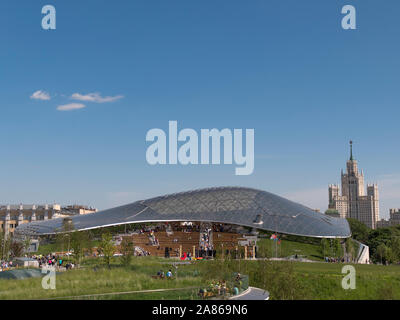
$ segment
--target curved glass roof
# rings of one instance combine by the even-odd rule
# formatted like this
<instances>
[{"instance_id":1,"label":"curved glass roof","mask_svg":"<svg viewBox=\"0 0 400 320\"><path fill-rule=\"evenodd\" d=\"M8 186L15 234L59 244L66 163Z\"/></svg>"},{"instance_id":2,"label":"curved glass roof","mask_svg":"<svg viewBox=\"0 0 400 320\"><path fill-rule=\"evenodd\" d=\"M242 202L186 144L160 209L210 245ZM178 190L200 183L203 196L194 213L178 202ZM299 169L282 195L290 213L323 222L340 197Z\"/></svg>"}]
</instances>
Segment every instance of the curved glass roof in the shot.
<instances>
[{"instance_id":1,"label":"curved glass roof","mask_svg":"<svg viewBox=\"0 0 400 320\"><path fill-rule=\"evenodd\" d=\"M351 233L347 220L332 217L314 211L304 206L268 192L255 189L239 187L221 187L196 190L168 195L135 202L130 204L90 214L71 217L72 223L75 230L85 230L110 226L134 223L178 221L198 221L224 223L246 226L269 231L302 236L319 237L337 237L342 238L349 237ZM15 230L19 233L37 235L53 234L61 231L64 219L59 218L45 221L38 221L20 225Z\"/></svg>"}]
</instances>

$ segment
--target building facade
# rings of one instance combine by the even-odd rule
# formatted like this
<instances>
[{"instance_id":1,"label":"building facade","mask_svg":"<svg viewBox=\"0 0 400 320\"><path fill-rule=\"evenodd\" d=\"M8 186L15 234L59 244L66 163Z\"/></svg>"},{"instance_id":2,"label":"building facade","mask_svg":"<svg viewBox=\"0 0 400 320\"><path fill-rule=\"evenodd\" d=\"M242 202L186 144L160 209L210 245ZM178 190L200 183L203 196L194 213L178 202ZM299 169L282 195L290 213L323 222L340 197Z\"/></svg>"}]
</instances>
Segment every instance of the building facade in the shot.
<instances>
[{"instance_id":1,"label":"building facade","mask_svg":"<svg viewBox=\"0 0 400 320\"><path fill-rule=\"evenodd\" d=\"M84 215L93 213L97 212L97 209L92 207L88 207L83 205L79 205L75 204L76 205L72 205L66 206L61 208L60 212L57 213L57 217L61 217L63 218L76 215Z\"/></svg>"},{"instance_id":2,"label":"building facade","mask_svg":"<svg viewBox=\"0 0 400 320\"><path fill-rule=\"evenodd\" d=\"M21 224L28 223L34 221L51 219L57 215L61 210L61 206L57 204L49 205L27 205L22 204L18 205L4 205L0 206L0 232L4 232L6 235L13 234L16 227Z\"/></svg>"},{"instance_id":3,"label":"building facade","mask_svg":"<svg viewBox=\"0 0 400 320\"><path fill-rule=\"evenodd\" d=\"M62 207L58 204L47 205L34 205L20 204L18 205L0 205L0 232L4 232L6 236L13 234L17 226L23 224L35 221L46 220L74 215L93 213L97 211L97 209L89 208L85 206L77 205Z\"/></svg>"},{"instance_id":4,"label":"building facade","mask_svg":"<svg viewBox=\"0 0 400 320\"><path fill-rule=\"evenodd\" d=\"M379 228L383 228L393 226L400 225L400 209L398 208L394 208L396 209L390 209L389 214L390 212L390 216L389 220L386 220L382 219L378 221L377 226Z\"/></svg>"},{"instance_id":5,"label":"building facade","mask_svg":"<svg viewBox=\"0 0 400 320\"><path fill-rule=\"evenodd\" d=\"M329 210L336 210L341 218L352 218L360 221L369 227L373 229L377 228L377 223L379 219L379 195L378 186L375 184L368 184L366 193L365 195L364 175L363 171L359 172L357 160L353 159L352 147L352 143L350 140L350 158L347 162L346 167L346 172L341 171L341 193L338 185L329 185Z\"/></svg>"}]
</instances>

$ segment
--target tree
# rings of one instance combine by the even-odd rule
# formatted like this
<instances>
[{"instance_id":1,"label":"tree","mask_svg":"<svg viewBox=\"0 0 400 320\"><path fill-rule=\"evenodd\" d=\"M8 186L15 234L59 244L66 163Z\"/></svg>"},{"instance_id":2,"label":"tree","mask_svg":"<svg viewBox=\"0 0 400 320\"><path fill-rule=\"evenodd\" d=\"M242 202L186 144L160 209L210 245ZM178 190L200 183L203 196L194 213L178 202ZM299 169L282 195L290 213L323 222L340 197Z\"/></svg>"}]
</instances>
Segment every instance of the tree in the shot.
<instances>
[{"instance_id":1,"label":"tree","mask_svg":"<svg viewBox=\"0 0 400 320\"><path fill-rule=\"evenodd\" d=\"M355 219L349 218L348 217L348 221L352 235L352 238L361 242L365 244L367 244L367 243L369 239L369 235L371 231L371 229L369 228L363 223Z\"/></svg>"},{"instance_id":2,"label":"tree","mask_svg":"<svg viewBox=\"0 0 400 320\"><path fill-rule=\"evenodd\" d=\"M0 232L0 260L4 260L4 254L5 256L4 252L5 238L5 234L4 232Z\"/></svg>"},{"instance_id":3,"label":"tree","mask_svg":"<svg viewBox=\"0 0 400 320\"><path fill-rule=\"evenodd\" d=\"M73 223L71 218L66 218L64 219L63 220L61 230L58 230L58 232L56 236L56 242L59 247L61 247L61 251L67 250L69 252L71 244L71 234L74 229Z\"/></svg>"},{"instance_id":4,"label":"tree","mask_svg":"<svg viewBox=\"0 0 400 320\"><path fill-rule=\"evenodd\" d=\"M23 241L23 245L25 253L26 251L27 253L31 244L31 239L27 236L26 236Z\"/></svg>"},{"instance_id":5,"label":"tree","mask_svg":"<svg viewBox=\"0 0 400 320\"><path fill-rule=\"evenodd\" d=\"M376 261L378 261L382 262L381 259L386 261L386 257L382 257L381 253L383 252L382 245L378 254L377 250L378 252L378 247L383 244L387 247L385 248L390 248L392 244L391 244L393 237L398 236L400 236L397 232L395 228L389 228L381 228L374 230L371 231L369 237L367 244L369 246L371 255L373 256ZM387 256L387 252L386 251L386 256Z\"/></svg>"},{"instance_id":6,"label":"tree","mask_svg":"<svg viewBox=\"0 0 400 320\"><path fill-rule=\"evenodd\" d=\"M24 247L23 243L15 240L13 240L10 245L10 249L11 257L20 257L22 256L24 251Z\"/></svg>"},{"instance_id":7,"label":"tree","mask_svg":"<svg viewBox=\"0 0 400 320\"><path fill-rule=\"evenodd\" d=\"M124 237L121 243L121 254L123 254L122 258L121 259L123 265L125 266L129 266L131 262L133 253L133 241L126 237Z\"/></svg>"},{"instance_id":8,"label":"tree","mask_svg":"<svg viewBox=\"0 0 400 320\"><path fill-rule=\"evenodd\" d=\"M352 261L356 258L357 250L357 246L356 242L355 242L350 238L348 238L345 240L346 252L350 257L350 258Z\"/></svg>"},{"instance_id":9,"label":"tree","mask_svg":"<svg viewBox=\"0 0 400 320\"><path fill-rule=\"evenodd\" d=\"M400 261L400 236L393 236L391 240L391 245L393 261L396 263L399 263Z\"/></svg>"},{"instance_id":10,"label":"tree","mask_svg":"<svg viewBox=\"0 0 400 320\"><path fill-rule=\"evenodd\" d=\"M341 244L341 240L339 239L334 239L332 243L334 255L338 258L342 258L343 256L343 248Z\"/></svg>"},{"instance_id":11,"label":"tree","mask_svg":"<svg viewBox=\"0 0 400 320\"><path fill-rule=\"evenodd\" d=\"M71 242L71 248L73 249L75 258L78 265L79 265L84 254L85 249L89 246L89 237L87 232L85 231L75 231L70 234Z\"/></svg>"},{"instance_id":12,"label":"tree","mask_svg":"<svg viewBox=\"0 0 400 320\"><path fill-rule=\"evenodd\" d=\"M321 252L324 257L329 257L331 252L329 239L323 238L321 240Z\"/></svg>"},{"instance_id":13,"label":"tree","mask_svg":"<svg viewBox=\"0 0 400 320\"><path fill-rule=\"evenodd\" d=\"M111 259L114 253L115 249L114 243L113 243L112 239L112 235L109 233L103 233L102 235L102 239L99 246L98 251L99 249L99 253L104 255L104 259L108 267L110 267Z\"/></svg>"},{"instance_id":14,"label":"tree","mask_svg":"<svg viewBox=\"0 0 400 320\"><path fill-rule=\"evenodd\" d=\"M7 260L9 256L10 251L11 239L5 235L5 232L0 232L0 256L1 260Z\"/></svg>"},{"instance_id":15,"label":"tree","mask_svg":"<svg viewBox=\"0 0 400 320\"><path fill-rule=\"evenodd\" d=\"M385 260L386 263L387 252L387 248L388 249L386 245L382 243L380 244L379 244L376 250L376 255L377 257L380 261L382 264Z\"/></svg>"},{"instance_id":16,"label":"tree","mask_svg":"<svg viewBox=\"0 0 400 320\"><path fill-rule=\"evenodd\" d=\"M340 217L340 215L338 211L339 210L333 209L327 209L325 212L326 215L329 215L335 217Z\"/></svg>"},{"instance_id":17,"label":"tree","mask_svg":"<svg viewBox=\"0 0 400 320\"><path fill-rule=\"evenodd\" d=\"M391 247L388 247L386 252L385 263L392 263L394 259L393 258L393 252Z\"/></svg>"}]
</instances>

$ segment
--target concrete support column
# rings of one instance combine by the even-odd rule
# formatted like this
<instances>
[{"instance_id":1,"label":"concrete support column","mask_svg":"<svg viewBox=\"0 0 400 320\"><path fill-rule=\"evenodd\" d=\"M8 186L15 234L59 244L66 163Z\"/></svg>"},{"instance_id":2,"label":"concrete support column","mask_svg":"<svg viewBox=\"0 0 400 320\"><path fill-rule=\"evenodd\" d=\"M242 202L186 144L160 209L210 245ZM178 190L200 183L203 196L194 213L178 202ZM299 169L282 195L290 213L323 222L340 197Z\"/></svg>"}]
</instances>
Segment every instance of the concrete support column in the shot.
<instances>
[{"instance_id":1,"label":"concrete support column","mask_svg":"<svg viewBox=\"0 0 400 320\"><path fill-rule=\"evenodd\" d=\"M180 245L179 250L179 256L180 254L179 258L183 257L182 256L182 245Z\"/></svg>"},{"instance_id":2,"label":"concrete support column","mask_svg":"<svg viewBox=\"0 0 400 320\"><path fill-rule=\"evenodd\" d=\"M8 237L9 233L9 227L11 215L10 214L10 205L7 205L6 214L4 220L4 228L5 236Z\"/></svg>"},{"instance_id":3,"label":"concrete support column","mask_svg":"<svg viewBox=\"0 0 400 320\"><path fill-rule=\"evenodd\" d=\"M192 257L195 258L196 258L195 251L195 246L193 246L193 253Z\"/></svg>"},{"instance_id":4,"label":"concrete support column","mask_svg":"<svg viewBox=\"0 0 400 320\"><path fill-rule=\"evenodd\" d=\"M247 260L247 244L244 248L244 255L245 257L243 258Z\"/></svg>"},{"instance_id":5,"label":"concrete support column","mask_svg":"<svg viewBox=\"0 0 400 320\"><path fill-rule=\"evenodd\" d=\"M24 217L23 212L23 205L20 205L19 208L18 221L18 225L21 224L23 224Z\"/></svg>"},{"instance_id":6,"label":"concrete support column","mask_svg":"<svg viewBox=\"0 0 400 320\"><path fill-rule=\"evenodd\" d=\"M36 221L36 206L34 205L33 204L32 209L31 221Z\"/></svg>"},{"instance_id":7,"label":"concrete support column","mask_svg":"<svg viewBox=\"0 0 400 320\"><path fill-rule=\"evenodd\" d=\"M44 220L48 220L48 206L46 203L45 207L44 216Z\"/></svg>"},{"instance_id":8,"label":"concrete support column","mask_svg":"<svg viewBox=\"0 0 400 320\"><path fill-rule=\"evenodd\" d=\"M256 259L255 252L255 247L257 246L253 245L253 249L251 250L253 250L252 254L253 252L252 257L254 259Z\"/></svg>"}]
</instances>

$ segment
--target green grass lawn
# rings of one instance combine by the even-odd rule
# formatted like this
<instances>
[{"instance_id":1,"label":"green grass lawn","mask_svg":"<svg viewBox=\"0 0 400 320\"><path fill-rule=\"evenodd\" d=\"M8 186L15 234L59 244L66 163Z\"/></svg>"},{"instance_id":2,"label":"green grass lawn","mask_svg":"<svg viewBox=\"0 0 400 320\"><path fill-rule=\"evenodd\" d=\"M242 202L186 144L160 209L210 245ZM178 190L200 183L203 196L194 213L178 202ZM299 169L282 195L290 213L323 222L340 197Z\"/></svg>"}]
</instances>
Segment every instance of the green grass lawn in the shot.
<instances>
[{"instance_id":1,"label":"green grass lawn","mask_svg":"<svg viewBox=\"0 0 400 320\"><path fill-rule=\"evenodd\" d=\"M354 265L356 273L356 290L345 290L341 287L341 283L343 276L341 272L343 264L331 263L294 263L294 271L301 284L305 289L305 294L307 299L376 299L380 300L385 299L400 299L400 266L359 265Z\"/></svg>"},{"instance_id":2,"label":"green grass lawn","mask_svg":"<svg viewBox=\"0 0 400 320\"><path fill-rule=\"evenodd\" d=\"M104 266L94 268L95 263L94 259L90 259L83 265L82 269L78 269L60 273L56 277L56 290L44 290L41 285L42 278L34 278L19 280L0 280L0 300L7 299L43 299L105 293L135 291L140 290L163 289L197 287L201 286L201 278L193 276L189 273L182 273L182 277L178 272L178 278L171 280L167 280L153 279L151 276L156 274L161 267L165 272L172 266L165 264L165 260L148 257L139 257L134 259L129 267L124 267L118 264L118 259L114 259L114 262L110 269ZM150 293L123 295L117 298L125 299L128 298L134 299L169 298L173 299L181 297L183 299L191 298L193 290L178 291L180 292ZM117 296L102 296L101 299L113 299ZM100 259L96 261L99 263Z\"/></svg>"},{"instance_id":3,"label":"green grass lawn","mask_svg":"<svg viewBox=\"0 0 400 320\"><path fill-rule=\"evenodd\" d=\"M321 253L320 245L305 243L297 242L283 239L279 245L275 241L268 239L260 239L258 244L267 248L270 257L275 257L275 255L283 258L296 255L301 256L307 259L317 261L323 261L324 259Z\"/></svg>"},{"instance_id":4,"label":"green grass lawn","mask_svg":"<svg viewBox=\"0 0 400 320\"><path fill-rule=\"evenodd\" d=\"M17 280L0 279L0 299L52 299L56 298L85 299L197 299L198 288L206 286L208 280L225 279L234 272L249 275L249 285L269 290L273 299L400 299L400 266L354 265L356 270L356 290L344 290L341 286L343 275L341 271L344 264L316 262L304 263L298 262L231 260L198 261L190 265L178 265L178 277L172 280L153 279L151 275L156 275L157 271L161 269L165 272L169 269L175 270L171 263L177 260L152 257L134 257L129 267L121 266L119 258L114 258L110 269L104 266L103 259L99 258L86 258L82 264L83 268L57 274L56 283L56 290L44 290L41 285L42 278L33 278ZM109 293L159 289L181 289L185 289L161 292L143 292L118 295L107 295L84 297L79 296ZM302 249L309 255L315 254L315 248L302 245ZM293 248L289 242L285 250L290 253Z\"/></svg>"}]
</instances>

